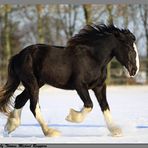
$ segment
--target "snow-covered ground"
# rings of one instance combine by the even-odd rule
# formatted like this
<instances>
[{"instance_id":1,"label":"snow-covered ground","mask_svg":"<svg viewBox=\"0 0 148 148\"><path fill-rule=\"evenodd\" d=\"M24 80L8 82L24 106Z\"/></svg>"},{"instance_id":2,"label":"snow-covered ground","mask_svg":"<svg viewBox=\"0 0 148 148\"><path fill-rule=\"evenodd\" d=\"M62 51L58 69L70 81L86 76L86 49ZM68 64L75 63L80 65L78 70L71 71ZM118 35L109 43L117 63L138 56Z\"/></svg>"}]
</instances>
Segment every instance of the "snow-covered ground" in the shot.
<instances>
[{"instance_id":1,"label":"snow-covered ground","mask_svg":"<svg viewBox=\"0 0 148 148\"><path fill-rule=\"evenodd\" d=\"M0 143L148 143L148 86L108 86L107 91L108 101L111 109L112 115L117 124L122 128L123 132L123 137L112 137L106 127L102 113L94 95L92 91L89 92L93 101L94 105L93 111L89 114L84 122L79 124L70 123L65 120L65 118L68 114L70 108L75 108L73 109L79 110L82 108L83 104L75 91L66 91L54 88L48 86L44 86L40 91L40 100L41 110L45 120L51 127L60 130L62 134L59 138L49 138L44 136L40 127L30 111L29 106L29 101L25 106L22 113L21 126L14 131L9 137L3 137L3 128L7 118L0 114ZM16 94L20 93L20 91L16 91Z\"/></svg>"}]
</instances>

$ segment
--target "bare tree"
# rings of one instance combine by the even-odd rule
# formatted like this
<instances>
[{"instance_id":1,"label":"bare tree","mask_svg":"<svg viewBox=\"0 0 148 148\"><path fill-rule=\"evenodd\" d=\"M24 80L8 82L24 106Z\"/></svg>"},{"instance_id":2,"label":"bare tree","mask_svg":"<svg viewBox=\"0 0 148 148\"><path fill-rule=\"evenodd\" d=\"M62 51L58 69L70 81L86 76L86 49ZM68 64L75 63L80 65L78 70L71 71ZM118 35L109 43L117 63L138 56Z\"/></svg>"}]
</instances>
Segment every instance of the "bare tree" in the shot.
<instances>
[{"instance_id":1,"label":"bare tree","mask_svg":"<svg viewBox=\"0 0 148 148\"><path fill-rule=\"evenodd\" d=\"M44 29L43 25L43 21L42 17L43 19L42 14L44 8L42 4L38 4L36 5L37 15L37 24L38 38L38 42L40 43L44 43L44 34L43 27Z\"/></svg>"},{"instance_id":2,"label":"bare tree","mask_svg":"<svg viewBox=\"0 0 148 148\"><path fill-rule=\"evenodd\" d=\"M5 4L7 5L2 5L1 8L2 12L1 17L2 22L1 23L1 47L0 45L1 49L1 55L2 53L1 58L0 65L1 75L0 77L1 83L4 83L6 75L6 68L8 64L8 61L11 55L10 34L9 16L9 15L11 11L11 5Z\"/></svg>"},{"instance_id":3,"label":"bare tree","mask_svg":"<svg viewBox=\"0 0 148 148\"><path fill-rule=\"evenodd\" d=\"M4 43L5 47L3 48L5 48L4 53L5 58L4 58L7 62L9 58L10 58L11 54L10 37L10 33L9 18L9 14L11 10L11 5L6 4L5 6L4 4L4 32L5 38Z\"/></svg>"},{"instance_id":4,"label":"bare tree","mask_svg":"<svg viewBox=\"0 0 148 148\"><path fill-rule=\"evenodd\" d=\"M68 39L73 36L74 33L76 28L76 23L78 12L78 6L76 5L59 5L58 8L58 13L60 20L62 28L63 29L67 39Z\"/></svg>"},{"instance_id":5,"label":"bare tree","mask_svg":"<svg viewBox=\"0 0 148 148\"><path fill-rule=\"evenodd\" d=\"M139 6L141 19L142 20L144 29L146 42L146 47L147 55L146 56L148 61L148 5L144 5L140 4ZM145 63L147 63L146 66L147 80L148 78L148 62Z\"/></svg>"},{"instance_id":6,"label":"bare tree","mask_svg":"<svg viewBox=\"0 0 148 148\"><path fill-rule=\"evenodd\" d=\"M113 5L111 4L107 4L106 7L106 9L108 13L108 22L109 24L113 24L113 14L112 13L113 9Z\"/></svg>"},{"instance_id":7,"label":"bare tree","mask_svg":"<svg viewBox=\"0 0 148 148\"><path fill-rule=\"evenodd\" d=\"M86 24L91 24L92 22L92 5L90 4L84 4L83 7L84 14L85 18Z\"/></svg>"},{"instance_id":8,"label":"bare tree","mask_svg":"<svg viewBox=\"0 0 148 148\"><path fill-rule=\"evenodd\" d=\"M139 6L141 19L143 23L144 29L146 40L147 56L148 59L148 5L142 5L140 4Z\"/></svg>"},{"instance_id":9,"label":"bare tree","mask_svg":"<svg viewBox=\"0 0 148 148\"><path fill-rule=\"evenodd\" d=\"M108 13L108 24L113 24L113 14L112 13L113 9L113 5L109 4L107 6L106 4L106 9ZM107 67L107 83L109 84L111 80L111 71L110 73L111 69L111 62L110 62Z\"/></svg>"},{"instance_id":10,"label":"bare tree","mask_svg":"<svg viewBox=\"0 0 148 148\"><path fill-rule=\"evenodd\" d=\"M128 27L129 21L129 16L131 15L129 11L129 5L125 4L118 4L120 5L116 5L115 8L115 13L116 17L115 15L116 18L122 17L123 21L123 25L126 29Z\"/></svg>"}]
</instances>

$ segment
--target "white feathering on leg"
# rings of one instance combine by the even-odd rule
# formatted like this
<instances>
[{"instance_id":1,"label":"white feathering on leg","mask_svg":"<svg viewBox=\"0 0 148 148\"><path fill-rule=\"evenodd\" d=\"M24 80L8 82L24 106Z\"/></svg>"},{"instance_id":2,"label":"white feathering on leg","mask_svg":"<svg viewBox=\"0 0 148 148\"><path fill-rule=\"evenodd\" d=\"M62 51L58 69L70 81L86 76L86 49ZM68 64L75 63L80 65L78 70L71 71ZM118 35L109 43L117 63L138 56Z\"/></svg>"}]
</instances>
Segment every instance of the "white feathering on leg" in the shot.
<instances>
[{"instance_id":1,"label":"white feathering on leg","mask_svg":"<svg viewBox=\"0 0 148 148\"><path fill-rule=\"evenodd\" d=\"M60 136L60 132L57 130L50 128L48 128L48 126L44 120L41 113L40 108L38 103L37 103L35 111L36 115L36 117L37 121L41 124L40 125L42 128L44 135L50 137L56 137Z\"/></svg>"},{"instance_id":2,"label":"white feathering on leg","mask_svg":"<svg viewBox=\"0 0 148 148\"><path fill-rule=\"evenodd\" d=\"M66 118L67 121L78 123L83 122L87 115L92 109L93 108L89 108L83 107L81 111L75 111L74 109L70 109L70 113L69 114Z\"/></svg>"},{"instance_id":3,"label":"white feathering on leg","mask_svg":"<svg viewBox=\"0 0 148 148\"><path fill-rule=\"evenodd\" d=\"M116 137L121 136L122 136L122 131L118 126L117 127L113 121L110 111L108 109L103 112L106 123L108 128L112 135L113 136L118 136Z\"/></svg>"},{"instance_id":4,"label":"white feathering on leg","mask_svg":"<svg viewBox=\"0 0 148 148\"><path fill-rule=\"evenodd\" d=\"M13 131L20 125L21 121L21 116L22 108L20 109L15 109L11 112L9 117L8 118L7 122L4 128L4 132L5 136L8 134L9 134Z\"/></svg>"}]
</instances>

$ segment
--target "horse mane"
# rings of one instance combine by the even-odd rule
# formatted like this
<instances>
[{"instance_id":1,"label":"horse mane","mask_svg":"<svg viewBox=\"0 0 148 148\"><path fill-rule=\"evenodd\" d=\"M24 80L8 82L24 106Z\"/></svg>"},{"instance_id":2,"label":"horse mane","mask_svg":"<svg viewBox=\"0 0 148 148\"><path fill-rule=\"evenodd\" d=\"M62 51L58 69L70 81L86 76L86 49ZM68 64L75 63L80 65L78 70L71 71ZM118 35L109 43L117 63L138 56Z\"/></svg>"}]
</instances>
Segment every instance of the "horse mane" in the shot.
<instances>
[{"instance_id":1,"label":"horse mane","mask_svg":"<svg viewBox=\"0 0 148 148\"><path fill-rule=\"evenodd\" d=\"M67 44L68 46L72 46L80 44L88 44L93 42L94 40L99 38L100 36L101 38L109 36L114 34L119 40L123 40L125 39L127 40L127 37L130 38L135 41L135 36L127 29L120 29L116 27L113 24L109 25L101 24L97 25L93 24L92 25L88 25L84 26L85 27L81 29L78 34L74 35L68 42ZM126 39L124 36L124 39L123 38L123 34L125 37L126 34ZM122 33L122 37L121 35Z\"/></svg>"}]
</instances>

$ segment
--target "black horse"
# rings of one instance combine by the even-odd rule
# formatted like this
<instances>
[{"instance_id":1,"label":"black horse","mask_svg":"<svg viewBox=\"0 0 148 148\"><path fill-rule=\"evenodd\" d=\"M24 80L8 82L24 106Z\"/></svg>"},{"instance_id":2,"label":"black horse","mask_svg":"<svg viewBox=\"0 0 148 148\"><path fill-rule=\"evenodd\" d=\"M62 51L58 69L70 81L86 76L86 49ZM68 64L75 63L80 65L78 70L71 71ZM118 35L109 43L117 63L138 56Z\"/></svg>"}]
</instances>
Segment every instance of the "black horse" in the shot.
<instances>
[{"instance_id":1,"label":"black horse","mask_svg":"<svg viewBox=\"0 0 148 148\"><path fill-rule=\"evenodd\" d=\"M15 130L20 124L21 110L29 98L30 102L30 108L33 114L41 126L45 136L57 136L61 133L54 129L48 127L43 118L40 111L39 102L39 90L44 84L48 84L58 88L65 89L76 90L84 104L84 106L81 111L76 111L71 109L69 114L66 119L72 122L82 122L88 113L92 110L93 106L88 90L91 89L93 90L100 105L102 111L104 115L108 128L112 134L112 135L117 136L121 134L121 129L115 125L113 121L111 116L109 107L106 96L106 86L105 82L107 74L107 65L111 60L114 56L128 71L130 76L134 76L138 72L139 68L139 61L137 49L135 43L135 37L129 30L125 29L120 29L112 25L86 25L81 31L69 40L66 47L52 46L43 44L39 44L33 45L27 47L19 53L11 58L9 63L8 72L8 81L0 92L0 111L8 115L8 120L5 127L5 130L8 134ZM12 110L13 106L10 99L14 92L17 88L21 82L25 88L23 92L16 97L14 104L14 109Z\"/></svg>"}]
</instances>

